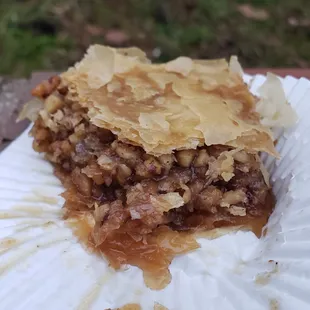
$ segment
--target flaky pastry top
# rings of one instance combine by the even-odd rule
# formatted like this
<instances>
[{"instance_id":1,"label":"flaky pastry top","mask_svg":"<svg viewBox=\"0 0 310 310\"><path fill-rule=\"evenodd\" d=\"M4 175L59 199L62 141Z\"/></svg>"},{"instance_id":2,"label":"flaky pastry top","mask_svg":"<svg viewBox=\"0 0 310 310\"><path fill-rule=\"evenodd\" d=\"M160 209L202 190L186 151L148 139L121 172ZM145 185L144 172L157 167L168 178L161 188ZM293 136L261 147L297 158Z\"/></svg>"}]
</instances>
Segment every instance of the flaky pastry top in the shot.
<instances>
[{"instance_id":1,"label":"flaky pastry top","mask_svg":"<svg viewBox=\"0 0 310 310\"><path fill-rule=\"evenodd\" d=\"M232 58L229 65L224 59L214 60L194 60L187 57L180 57L165 64L152 64L141 50L137 48L117 49L99 45L93 45L88 50L82 61L61 75L62 79L69 87L69 98L80 103L83 107L87 108L91 122L97 126L111 130L119 139L142 147L146 152L157 156L171 153L175 150L186 149L194 149L202 145L222 144L250 151L263 151L276 155L270 129L260 123L260 116L255 110L257 100L250 92L242 79L236 58Z\"/></svg>"}]
</instances>

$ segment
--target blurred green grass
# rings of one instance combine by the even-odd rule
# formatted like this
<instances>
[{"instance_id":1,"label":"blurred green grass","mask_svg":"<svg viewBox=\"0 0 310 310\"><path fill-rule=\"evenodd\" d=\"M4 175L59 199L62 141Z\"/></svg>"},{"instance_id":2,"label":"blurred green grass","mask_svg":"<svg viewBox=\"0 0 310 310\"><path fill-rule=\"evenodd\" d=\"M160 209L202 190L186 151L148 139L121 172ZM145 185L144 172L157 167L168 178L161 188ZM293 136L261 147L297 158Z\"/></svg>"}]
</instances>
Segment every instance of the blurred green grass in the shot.
<instances>
[{"instance_id":1,"label":"blurred green grass","mask_svg":"<svg viewBox=\"0 0 310 310\"><path fill-rule=\"evenodd\" d=\"M0 1L0 74L7 74L15 76L27 76L33 71L44 70L62 70L71 65L82 56L89 44L97 42L117 46L137 45L145 50L154 61L166 61L180 55L187 55L198 58L208 58L227 57L232 54L237 54L244 66L257 67L267 66L278 67L309 67L310 61L310 0L304 0L181 0L69 0L65 1L55 0L12 0L10 1Z\"/></svg>"}]
</instances>

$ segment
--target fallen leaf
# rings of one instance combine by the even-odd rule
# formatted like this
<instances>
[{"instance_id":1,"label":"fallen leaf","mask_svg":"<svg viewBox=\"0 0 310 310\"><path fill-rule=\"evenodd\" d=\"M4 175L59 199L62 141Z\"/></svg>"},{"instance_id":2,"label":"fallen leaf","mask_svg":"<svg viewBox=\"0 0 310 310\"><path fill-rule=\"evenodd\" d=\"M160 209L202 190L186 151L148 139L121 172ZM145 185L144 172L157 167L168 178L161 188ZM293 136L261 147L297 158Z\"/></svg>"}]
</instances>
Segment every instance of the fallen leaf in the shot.
<instances>
[{"instance_id":1,"label":"fallen leaf","mask_svg":"<svg viewBox=\"0 0 310 310\"><path fill-rule=\"evenodd\" d=\"M86 30L89 34L93 36L97 36L104 35L104 31L105 32L103 28L95 25L89 24L85 26Z\"/></svg>"},{"instance_id":2,"label":"fallen leaf","mask_svg":"<svg viewBox=\"0 0 310 310\"><path fill-rule=\"evenodd\" d=\"M288 20L289 25L293 26L294 27L309 27L310 25L310 20L308 19L298 19L294 17L289 17Z\"/></svg>"},{"instance_id":3,"label":"fallen leaf","mask_svg":"<svg viewBox=\"0 0 310 310\"><path fill-rule=\"evenodd\" d=\"M114 45L121 45L125 43L129 40L129 36L124 32L121 30L115 29L111 29L106 32L105 37L106 43Z\"/></svg>"},{"instance_id":4,"label":"fallen leaf","mask_svg":"<svg viewBox=\"0 0 310 310\"><path fill-rule=\"evenodd\" d=\"M266 10L262 9L256 8L248 4L243 4L245 5L239 5L237 8L238 11L245 17L251 19L263 21L269 18L269 14Z\"/></svg>"}]
</instances>

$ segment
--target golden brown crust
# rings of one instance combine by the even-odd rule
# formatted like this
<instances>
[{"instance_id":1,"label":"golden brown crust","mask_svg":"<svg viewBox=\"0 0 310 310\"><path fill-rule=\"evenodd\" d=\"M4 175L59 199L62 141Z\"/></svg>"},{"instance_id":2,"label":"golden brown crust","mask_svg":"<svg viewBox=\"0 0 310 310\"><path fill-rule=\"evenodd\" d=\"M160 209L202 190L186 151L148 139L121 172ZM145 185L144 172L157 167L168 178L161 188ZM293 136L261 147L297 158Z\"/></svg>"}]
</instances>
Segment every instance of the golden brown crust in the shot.
<instances>
[{"instance_id":1,"label":"golden brown crust","mask_svg":"<svg viewBox=\"0 0 310 310\"><path fill-rule=\"evenodd\" d=\"M198 61L185 57L180 57L165 64L150 64L142 51L138 49L115 49L98 45L94 45L89 48L88 52L82 61L62 75L62 79L69 87L69 97L88 109L88 114L92 123L99 127L110 129L113 133L117 134L119 139L143 147L146 152L158 156L182 149L193 149L204 144L208 145L219 144L232 146L250 151L264 151L277 156L273 143L270 130L260 124L258 115L255 111L256 99L250 93L239 74L232 71L225 60L207 61Z\"/></svg>"}]
</instances>

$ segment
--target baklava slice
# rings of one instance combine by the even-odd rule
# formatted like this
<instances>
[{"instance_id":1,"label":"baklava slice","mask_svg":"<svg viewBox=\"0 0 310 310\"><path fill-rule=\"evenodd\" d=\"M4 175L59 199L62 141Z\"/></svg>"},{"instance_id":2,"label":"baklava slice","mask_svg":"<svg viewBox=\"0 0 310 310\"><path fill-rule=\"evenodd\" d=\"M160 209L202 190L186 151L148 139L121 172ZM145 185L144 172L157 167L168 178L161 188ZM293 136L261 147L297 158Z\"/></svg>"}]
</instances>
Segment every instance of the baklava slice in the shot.
<instances>
[{"instance_id":1,"label":"baklava slice","mask_svg":"<svg viewBox=\"0 0 310 310\"><path fill-rule=\"evenodd\" d=\"M194 233L222 229L229 231L238 227L247 227L259 235L273 208L273 200L267 178L259 157L261 151L277 156L269 128L262 125L256 109L257 98L251 94L236 67L236 59L229 65L225 60L205 61L180 57L165 64L152 64L138 48L117 49L96 45L90 47L84 59L66 72L41 83L33 91L33 95L44 102L32 129L33 147L37 152L45 153L45 157L54 165L56 174L62 182L66 190L63 194L66 218L76 218L81 222L76 228L78 235L87 234L87 242L90 247L104 254L114 269L126 264L136 265L143 270L147 285L156 289L164 287L171 280L168 267L174 256L194 249L199 246L194 237Z\"/></svg>"}]
</instances>

